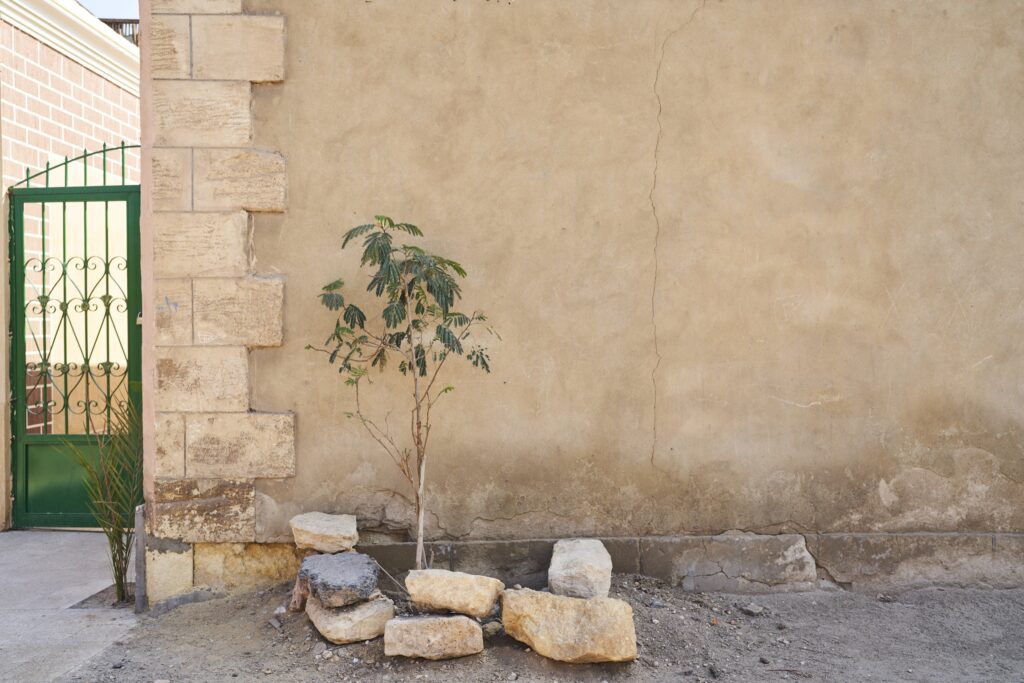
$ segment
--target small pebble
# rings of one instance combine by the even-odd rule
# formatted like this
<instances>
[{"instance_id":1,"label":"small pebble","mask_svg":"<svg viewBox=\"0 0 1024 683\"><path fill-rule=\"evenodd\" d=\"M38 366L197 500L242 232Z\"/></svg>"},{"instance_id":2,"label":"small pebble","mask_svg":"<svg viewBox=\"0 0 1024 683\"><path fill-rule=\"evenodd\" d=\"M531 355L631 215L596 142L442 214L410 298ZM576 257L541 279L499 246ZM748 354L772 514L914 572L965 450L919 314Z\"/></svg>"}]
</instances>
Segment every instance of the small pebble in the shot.
<instances>
[{"instance_id":1,"label":"small pebble","mask_svg":"<svg viewBox=\"0 0 1024 683\"><path fill-rule=\"evenodd\" d=\"M765 608L755 603L747 603L747 604L739 606L740 611L749 616L760 616L765 612Z\"/></svg>"}]
</instances>

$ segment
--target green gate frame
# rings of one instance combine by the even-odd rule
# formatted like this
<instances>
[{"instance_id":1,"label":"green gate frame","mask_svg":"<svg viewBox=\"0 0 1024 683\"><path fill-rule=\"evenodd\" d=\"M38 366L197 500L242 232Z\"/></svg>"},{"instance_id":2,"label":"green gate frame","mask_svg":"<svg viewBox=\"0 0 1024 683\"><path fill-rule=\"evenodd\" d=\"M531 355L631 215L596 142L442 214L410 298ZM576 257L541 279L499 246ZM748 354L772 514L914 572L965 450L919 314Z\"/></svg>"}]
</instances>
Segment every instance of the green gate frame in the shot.
<instances>
[{"instance_id":1,"label":"green gate frame","mask_svg":"<svg viewBox=\"0 0 1024 683\"><path fill-rule=\"evenodd\" d=\"M26 173L26 178L8 190L10 210L9 225L10 326L11 442L11 463L13 490L12 523L14 528L41 527L96 527L97 523L91 513L51 512L32 512L27 509L27 450L30 445L57 447L73 444L83 450L95 448L99 434L28 434L26 411L26 350L25 327L26 307L24 279L25 254L24 217L26 205L53 203L95 203L124 202L126 206L127 309L128 339L127 385L129 398L141 411L141 327L135 323L141 314L140 230L140 186L124 184L125 150L139 149L139 145L122 145L86 153L34 174ZM121 170L120 185L107 185L107 168L108 154L120 152ZM85 175L82 186L66 186L69 164L84 161ZM89 158L102 156L102 185L88 186ZM50 187L50 176L63 170L64 186ZM43 187L31 187L31 181L43 177ZM68 467L77 467L69 453ZM107 276L110 269L109 260L105 265ZM87 292L83 305L90 299Z\"/></svg>"}]
</instances>

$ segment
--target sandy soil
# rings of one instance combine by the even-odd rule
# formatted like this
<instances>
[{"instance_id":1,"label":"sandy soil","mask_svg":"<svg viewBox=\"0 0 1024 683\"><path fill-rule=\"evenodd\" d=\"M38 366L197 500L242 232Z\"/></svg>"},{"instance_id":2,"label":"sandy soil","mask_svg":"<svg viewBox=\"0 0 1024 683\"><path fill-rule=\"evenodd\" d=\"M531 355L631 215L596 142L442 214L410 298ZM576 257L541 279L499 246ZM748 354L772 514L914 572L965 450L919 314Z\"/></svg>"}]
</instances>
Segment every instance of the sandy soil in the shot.
<instances>
[{"instance_id":1,"label":"sandy soil","mask_svg":"<svg viewBox=\"0 0 1024 683\"><path fill-rule=\"evenodd\" d=\"M382 640L346 646L325 644L302 613L277 616L280 628L271 622L276 608L287 601L289 586L188 605L158 617L144 617L129 639L115 644L62 681L298 681L608 681L889 681L1024 682L1024 590L927 589L884 598L836 591L758 597L687 593L644 577L616 576L611 593L628 601L634 608L640 656L636 663L620 665L568 665L546 660L503 634L488 639L483 654L442 663L384 658ZM761 616L749 616L739 608L752 603L765 609Z\"/></svg>"}]
</instances>

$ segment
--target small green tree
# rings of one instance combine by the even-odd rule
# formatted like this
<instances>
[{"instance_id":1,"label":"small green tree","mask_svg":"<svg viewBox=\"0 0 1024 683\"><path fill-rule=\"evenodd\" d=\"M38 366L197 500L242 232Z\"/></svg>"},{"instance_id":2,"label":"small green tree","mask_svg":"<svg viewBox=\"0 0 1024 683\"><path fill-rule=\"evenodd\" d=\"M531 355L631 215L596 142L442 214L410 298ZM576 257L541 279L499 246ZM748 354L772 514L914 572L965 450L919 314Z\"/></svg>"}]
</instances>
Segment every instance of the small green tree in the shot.
<instances>
[{"instance_id":1,"label":"small green tree","mask_svg":"<svg viewBox=\"0 0 1024 683\"><path fill-rule=\"evenodd\" d=\"M125 602L129 599L127 576L134 541L135 508L143 502L143 438L141 420L137 409L130 399L112 403L107 434L97 436L98 460L94 465L92 458L74 444L66 442L73 457L84 471L84 484L91 511L107 539L117 602Z\"/></svg>"},{"instance_id":2,"label":"small green tree","mask_svg":"<svg viewBox=\"0 0 1024 683\"><path fill-rule=\"evenodd\" d=\"M324 306L338 315L323 347L306 347L327 354L330 364L336 364L346 384L354 389L356 411L345 414L356 419L389 456L412 488L416 519L416 568L425 567L424 526L426 507L426 469L433 406L455 387L438 383L438 378L448 359L459 356L489 374L491 360L485 347L471 341L474 328L494 334L482 312L467 315L453 309L462 296L459 280L467 276L461 264L407 243L397 247L393 239L400 233L419 238L423 233L416 225L395 222L387 216L375 216L375 222L354 227L344 235L342 250L353 240L363 236L363 251L360 265L371 269L367 291L377 297L381 310L368 327L366 313L343 297L344 281L340 278L324 286L319 297ZM401 447L391 434L386 421L382 425L365 414L360 397L360 385L371 382L367 373L376 366L381 372L392 366L407 380L412 400L409 423L411 446Z\"/></svg>"}]
</instances>

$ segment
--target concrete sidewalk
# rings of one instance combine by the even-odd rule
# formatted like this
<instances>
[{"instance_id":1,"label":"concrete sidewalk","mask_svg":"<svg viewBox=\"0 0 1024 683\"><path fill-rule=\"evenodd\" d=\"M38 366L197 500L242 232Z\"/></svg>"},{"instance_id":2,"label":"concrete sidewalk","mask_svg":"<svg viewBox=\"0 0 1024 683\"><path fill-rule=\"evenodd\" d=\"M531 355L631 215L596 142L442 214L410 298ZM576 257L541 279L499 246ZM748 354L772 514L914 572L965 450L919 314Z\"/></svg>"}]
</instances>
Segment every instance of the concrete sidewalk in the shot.
<instances>
[{"instance_id":1,"label":"concrete sidewalk","mask_svg":"<svg viewBox=\"0 0 1024 683\"><path fill-rule=\"evenodd\" d=\"M106 539L101 533L48 531L47 530L0 532L0 618L4 622L0 634L0 681L24 683L46 682L72 670L126 634L135 625L135 616L130 609L69 609L74 605L112 584L108 562Z\"/></svg>"}]
</instances>

